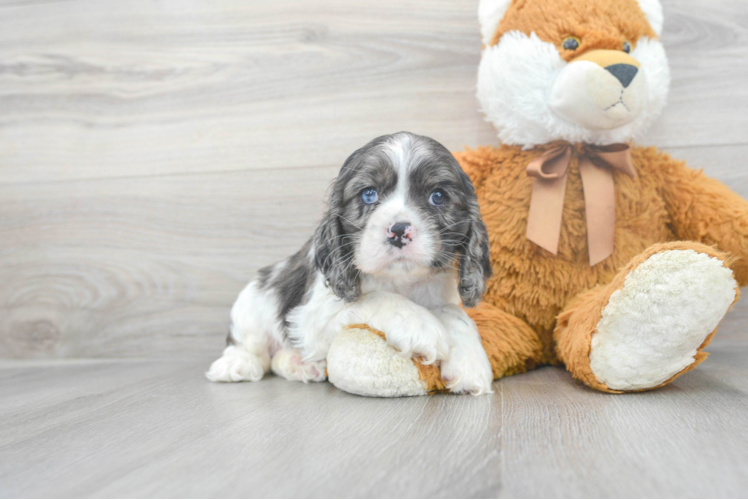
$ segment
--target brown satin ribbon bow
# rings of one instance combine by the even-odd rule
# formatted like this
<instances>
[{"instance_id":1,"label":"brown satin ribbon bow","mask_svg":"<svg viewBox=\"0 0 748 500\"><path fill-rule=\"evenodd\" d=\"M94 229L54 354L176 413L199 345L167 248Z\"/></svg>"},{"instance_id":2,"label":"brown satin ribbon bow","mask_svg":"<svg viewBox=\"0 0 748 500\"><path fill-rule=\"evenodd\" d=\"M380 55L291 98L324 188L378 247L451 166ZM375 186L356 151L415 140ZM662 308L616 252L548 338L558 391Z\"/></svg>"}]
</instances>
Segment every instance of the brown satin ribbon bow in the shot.
<instances>
[{"instance_id":1,"label":"brown satin ribbon bow","mask_svg":"<svg viewBox=\"0 0 748 500\"><path fill-rule=\"evenodd\" d=\"M614 249L615 213L615 190L612 170L620 170L634 179L637 175L632 159L629 146L625 144L612 144L605 146L585 145L578 155L579 169L582 180L584 193L590 265L594 266L612 254ZM556 255L558 248L561 226L568 167L575 148L570 144L563 144L553 148L529 163L526 170L529 175L535 178L528 220L527 238L541 247Z\"/></svg>"}]
</instances>

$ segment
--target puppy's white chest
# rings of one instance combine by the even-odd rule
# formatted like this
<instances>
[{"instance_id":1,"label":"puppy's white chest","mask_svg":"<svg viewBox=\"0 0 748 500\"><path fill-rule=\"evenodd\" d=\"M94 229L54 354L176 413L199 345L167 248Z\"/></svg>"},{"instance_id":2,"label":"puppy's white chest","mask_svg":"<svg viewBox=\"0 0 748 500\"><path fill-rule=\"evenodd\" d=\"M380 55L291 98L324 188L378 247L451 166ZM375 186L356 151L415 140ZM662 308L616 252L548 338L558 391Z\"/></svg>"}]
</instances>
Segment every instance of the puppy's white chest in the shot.
<instances>
[{"instance_id":1,"label":"puppy's white chest","mask_svg":"<svg viewBox=\"0 0 748 500\"><path fill-rule=\"evenodd\" d=\"M362 294L380 291L396 293L423 307L431 309L448 304L460 304L460 299L457 287L457 277L451 273L444 272L417 279L394 279L390 277L382 278L367 276L362 279Z\"/></svg>"}]
</instances>

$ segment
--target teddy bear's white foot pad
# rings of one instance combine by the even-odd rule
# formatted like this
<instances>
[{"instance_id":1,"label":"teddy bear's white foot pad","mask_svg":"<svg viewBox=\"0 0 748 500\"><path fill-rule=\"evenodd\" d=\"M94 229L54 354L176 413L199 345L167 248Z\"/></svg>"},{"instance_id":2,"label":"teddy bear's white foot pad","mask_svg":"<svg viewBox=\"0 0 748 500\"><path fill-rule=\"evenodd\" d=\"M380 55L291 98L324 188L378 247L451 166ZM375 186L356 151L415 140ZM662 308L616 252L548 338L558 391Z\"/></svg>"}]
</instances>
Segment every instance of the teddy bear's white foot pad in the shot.
<instances>
[{"instance_id":1,"label":"teddy bear's white foot pad","mask_svg":"<svg viewBox=\"0 0 748 500\"><path fill-rule=\"evenodd\" d=\"M721 260L693 250L670 250L652 255L626 277L623 288L614 292L602 312L602 316L591 342L590 367L597 379L611 389L628 391L652 388L664 383L694 362L694 357L708 335L713 332L735 299L737 285L732 272Z\"/></svg>"},{"instance_id":2,"label":"teddy bear's white foot pad","mask_svg":"<svg viewBox=\"0 0 748 500\"><path fill-rule=\"evenodd\" d=\"M358 328L349 328L340 333L330 347L327 358L328 380L340 389L347 392L364 396L386 397L417 396L426 394L426 384L419 377L419 372L411 358L402 356L383 339L369 330Z\"/></svg>"}]
</instances>

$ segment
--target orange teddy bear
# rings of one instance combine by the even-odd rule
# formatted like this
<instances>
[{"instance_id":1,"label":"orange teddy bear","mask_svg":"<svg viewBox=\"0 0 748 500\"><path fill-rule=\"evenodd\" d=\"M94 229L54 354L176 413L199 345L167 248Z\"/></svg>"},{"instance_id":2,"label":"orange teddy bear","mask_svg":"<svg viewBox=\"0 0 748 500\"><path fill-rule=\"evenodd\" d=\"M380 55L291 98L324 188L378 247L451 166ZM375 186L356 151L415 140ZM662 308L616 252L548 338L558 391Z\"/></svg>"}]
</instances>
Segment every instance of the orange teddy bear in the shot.
<instances>
[{"instance_id":1,"label":"orange teddy bear","mask_svg":"<svg viewBox=\"0 0 748 500\"><path fill-rule=\"evenodd\" d=\"M547 364L564 364L573 376L593 388L608 392L642 391L663 386L702 362L719 322L739 297L739 287L748 284L748 203L720 183L653 148L629 146L663 109L669 84L669 68L659 37L664 19L659 0L481 0L479 14L484 47L478 77L478 97L488 120L496 126L501 147L485 147L454 154L473 181L489 233L494 274L483 302L469 314L477 324L496 379ZM328 368L330 382L347 391L372 396L418 395L446 389L438 368L400 357L382 339L386 334L357 325L342 332L329 351Z\"/></svg>"}]
</instances>

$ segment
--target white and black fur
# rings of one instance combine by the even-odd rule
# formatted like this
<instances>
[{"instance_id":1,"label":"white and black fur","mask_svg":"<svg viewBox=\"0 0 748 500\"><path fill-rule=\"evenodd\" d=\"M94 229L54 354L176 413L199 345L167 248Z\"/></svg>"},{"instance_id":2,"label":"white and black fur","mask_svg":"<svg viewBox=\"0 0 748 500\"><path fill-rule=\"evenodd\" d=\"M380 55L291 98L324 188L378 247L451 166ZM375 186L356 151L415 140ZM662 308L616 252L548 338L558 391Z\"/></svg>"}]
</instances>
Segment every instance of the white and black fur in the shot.
<instances>
[{"instance_id":1,"label":"white and black fur","mask_svg":"<svg viewBox=\"0 0 748 500\"><path fill-rule=\"evenodd\" d=\"M334 338L347 324L366 324L385 333L387 342L405 356L420 355L426 364L440 361L442 374L453 392L491 393L492 372L475 325L459 304L474 307L485 291L485 280L491 275L488 238L471 181L448 150L430 138L403 132L375 139L348 157L331 188L329 208L315 234L294 256L261 270L241 293L231 312L232 323L226 349L206 374L211 381L259 381L269 369L290 380L321 381L325 379L325 357Z\"/></svg>"}]
</instances>

